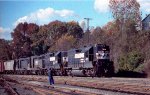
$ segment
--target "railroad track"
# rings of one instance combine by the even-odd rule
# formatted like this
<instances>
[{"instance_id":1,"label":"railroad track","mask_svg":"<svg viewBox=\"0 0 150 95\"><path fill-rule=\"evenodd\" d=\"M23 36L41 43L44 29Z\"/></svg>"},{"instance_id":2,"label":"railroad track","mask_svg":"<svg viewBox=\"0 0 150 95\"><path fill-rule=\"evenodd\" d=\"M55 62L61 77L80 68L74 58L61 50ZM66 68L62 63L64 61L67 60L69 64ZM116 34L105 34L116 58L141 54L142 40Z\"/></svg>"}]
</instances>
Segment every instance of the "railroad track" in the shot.
<instances>
[{"instance_id":1,"label":"railroad track","mask_svg":"<svg viewBox=\"0 0 150 95\"><path fill-rule=\"evenodd\" d=\"M31 89L40 94L41 95L48 95L46 94L55 95L106 95L104 94L111 95L129 95L126 93L112 92L108 91L104 91L96 89L83 87L77 86L63 85L64 84L60 85L61 84L57 85L58 84L54 85L54 88L48 85L47 82L30 81L20 81L18 82L24 86L26 85L25 89L26 88ZM13 84L11 85L15 85L17 84Z\"/></svg>"},{"instance_id":2,"label":"railroad track","mask_svg":"<svg viewBox=\"0 0 150 95\"><path fill-rule=\"evenodd\" d=\"M7 79L5 76L5 78L7 82L8 83L9 83L11 87L15 88L15 89L18 94L16 95L29 95L27 94L32 95L97 95L93 93L87 93L84 91L72 89L66 88L63 87L63 90L62 87L59 86L58 85L54 87L48 85L47 82L44 84L41 83L37 81L31 81L33 82L29 81L22 81L22 79L20 78L14 79L16 80L7 77ZM21 92L23 92L28 91L28 93L30 89L30 93L32 90L32 94L26 93L25 94ZM36 84L39 83L41 84ZM14 95L16 94L11 94Z\"/></svg>"},{"instance_id":3,"label":"railroad track","mask_svg":"<svg viewBox=\"0 0 150 95\"><path fill-rule=\"evenodd\" d=\"M150 95L150 80L148 79L137 79L125 78L127 79L121 78L97 78L81 77L55 77L55 82L59 84L71 85L81 87L96 89L101 90L116 92L132 94L145 95ZM46 76L38 76L28 75L30 76L17 75L11 76L7 75L7 77L10 77L14 79L19 77L19 79L25 80L32 81L47 82L48 81Z\"/></svg>"},{"instance_id":4,"label":"railroad track","mask_svg":"<svg viewBox=\"0 0 150 95\"><path fill-rule=\"evenodd\" d=\"M0 85L2 90L5 90L1 92L4 92L4 94L8 95L6 94L13 95L18 95L18 94L9 84L4 78L0 77Z\"/></svg>"},{"instance_id":5,"label":"railroad track","mask_svg":"<svg viewBox=\"0 0 150 95\"><path fill-rule=\"evenodd\" d=\"M54 88L50 86L37 85L32 83L30 83L30 84L26 82L22 82L18 84L10 82L11 85L17 85L22 88L26 89L31 90L39 94L40 95L85 95L85 93L80 91L76 91L68 89L64 89ZM94 94L86 94L89 95L96 95ZM21 93L20 95L22 95Z\"/></svg>"}]
</instances>

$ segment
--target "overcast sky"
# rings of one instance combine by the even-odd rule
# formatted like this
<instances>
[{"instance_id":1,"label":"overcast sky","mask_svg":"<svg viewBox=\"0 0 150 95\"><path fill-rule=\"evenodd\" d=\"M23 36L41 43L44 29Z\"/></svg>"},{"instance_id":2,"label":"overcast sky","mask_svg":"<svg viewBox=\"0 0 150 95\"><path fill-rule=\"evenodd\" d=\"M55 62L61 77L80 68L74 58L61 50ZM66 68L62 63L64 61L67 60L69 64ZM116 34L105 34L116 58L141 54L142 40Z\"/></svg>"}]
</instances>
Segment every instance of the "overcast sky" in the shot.
<instances>
[{"instance_id":1,"label":"overcast sky","mask_svg":"<svg viewBox=\"0 0 150 95\"><path fill-rule=\"evenodd\" d=\"M102 26L106 24L108 22L112 20L112 17L108 7L108 4L109 0L38 0L16 0L10 1L12 0L6 1L8 0L3 1L1 0L0 3L0 38L11 39L11 35L10 34L18 23L23 22L32 22L37 24L40 25L46 24L54 20L69 21L73 21L71 20L78 21L79 23L83 21L85 17L89 17L93 19L90 22L90 26L94 26L94 27L98 26ZM141 8L142 16L144 19L145 15L150 13L150 0L136 0L141 4Z\"/></svg>"}]
</instances>

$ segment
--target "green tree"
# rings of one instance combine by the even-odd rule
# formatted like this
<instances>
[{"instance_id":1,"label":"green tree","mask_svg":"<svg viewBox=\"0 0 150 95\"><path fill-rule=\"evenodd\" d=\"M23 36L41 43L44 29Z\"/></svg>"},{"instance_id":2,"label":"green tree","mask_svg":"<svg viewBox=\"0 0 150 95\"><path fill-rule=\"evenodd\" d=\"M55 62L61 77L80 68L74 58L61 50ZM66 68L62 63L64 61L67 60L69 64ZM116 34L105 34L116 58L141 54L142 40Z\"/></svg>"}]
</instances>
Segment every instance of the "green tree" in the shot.
<instances>
[{"instance_id":1,"label":"green tree","mask_svg":"<svg viewBox=\"0 0 150 95\"><path fill-rule=\"evenodd\" d=\"M131 52L126 55L121 56L118 61L119 65L119 69L121 70L132 71L137 71L140 65L141 67L142 63L143 65L144 59L143 55L137 52L133 51L134 52Z\"/></svg>"}]
</instances>

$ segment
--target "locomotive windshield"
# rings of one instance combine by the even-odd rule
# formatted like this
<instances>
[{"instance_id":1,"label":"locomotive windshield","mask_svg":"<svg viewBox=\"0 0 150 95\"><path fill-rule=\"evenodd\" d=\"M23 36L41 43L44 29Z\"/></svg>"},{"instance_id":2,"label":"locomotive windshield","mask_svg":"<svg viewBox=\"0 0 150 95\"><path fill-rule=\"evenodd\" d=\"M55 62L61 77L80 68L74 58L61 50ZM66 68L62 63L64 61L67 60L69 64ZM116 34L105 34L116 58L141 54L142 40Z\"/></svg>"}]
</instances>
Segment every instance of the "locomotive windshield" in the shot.
<instances>
[{"instance_id":1,"label":"locomotive windshield","mask_svg":"<svg viewBox=\"0 0 150 95\"><path fill-rule=\"evenodd\" d=\"M109 53L110 51L109 46L105 45L97 45L97 49L96 58L99 59L109 59Z\"/></svg>"}]
</instances>

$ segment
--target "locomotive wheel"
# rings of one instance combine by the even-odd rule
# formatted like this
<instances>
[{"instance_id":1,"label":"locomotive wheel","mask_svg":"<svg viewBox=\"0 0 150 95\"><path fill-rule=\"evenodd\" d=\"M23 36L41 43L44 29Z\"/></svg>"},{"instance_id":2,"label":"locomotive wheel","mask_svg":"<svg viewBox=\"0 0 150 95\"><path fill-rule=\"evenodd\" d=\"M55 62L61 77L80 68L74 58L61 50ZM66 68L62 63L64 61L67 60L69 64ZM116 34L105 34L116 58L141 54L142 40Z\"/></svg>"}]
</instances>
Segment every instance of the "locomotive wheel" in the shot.
<instances>
[{"instance_id":1,"label":"locomotive wheel","mask_svg":"<svg viewBox=\"0 0 150 95\"><path fill-rule=\"evenodd\" d=\"M82 72L85 77L87 76L87 72L84 68L82 71Z\"/></svg>"},{"instance_id":2,"label":"locomotive wheel","mask_svg":"<svg viewBox=\"0 0 150 95\"><path fill-rule=\"evenodd\" d=\"M89 75L92 77L96 76L95 75L95 73L94 69L90 69L89 71Z\"/></svg>"},{"instance_id":3,"label":"locomotive wheel","mask_svg":"<svg viewBox=\"0 0 150 95\"><path fill-rule=\"evenodd\" d=\"M68 76L72 76L71 70L68 70L67 73Z\"/></svg>"}]
</instances>

